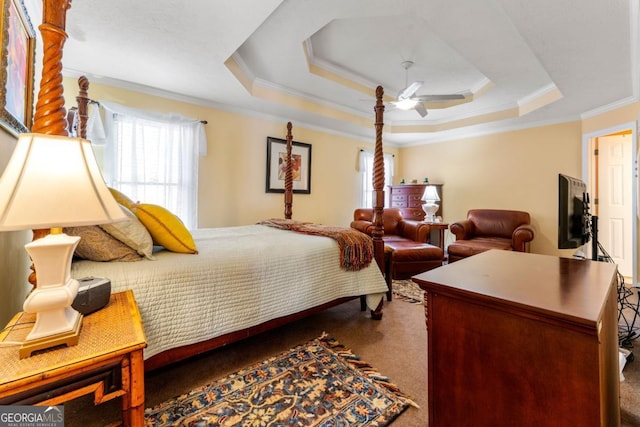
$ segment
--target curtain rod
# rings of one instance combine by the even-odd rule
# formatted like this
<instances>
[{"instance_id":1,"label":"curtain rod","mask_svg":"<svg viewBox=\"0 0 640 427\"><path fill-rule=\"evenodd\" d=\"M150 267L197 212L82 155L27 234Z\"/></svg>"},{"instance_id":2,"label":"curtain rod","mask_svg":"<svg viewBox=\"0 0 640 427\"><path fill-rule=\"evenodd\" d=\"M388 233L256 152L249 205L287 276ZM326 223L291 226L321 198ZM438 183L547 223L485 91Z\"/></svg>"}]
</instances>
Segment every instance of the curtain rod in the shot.
<instances>
[{"instance_id":1,"label":"curtain rod","mask_svg":"<svg viewBox=\"0 0 640 427\"><path fill-rule=\"evenodd\" d=\"M101 102L90 99L89 102L91 104L95 104L99 106L100 106L100 103ZM209 123L208 122L207 120L200 120L200 123L205 124L205 125Z\"/></svg>"},{"instance_id":2,"label":"curtain rod","mask_svg":"<svg viewBox=\"0 0 640 427\"><path fill-rule=\"evenodd\" d=\"M361 149L358 151L362 152L367 151L371 151L369 150ZM395 157L395 154L391 154L392 157Z\"/></svg>"}]
</instances>

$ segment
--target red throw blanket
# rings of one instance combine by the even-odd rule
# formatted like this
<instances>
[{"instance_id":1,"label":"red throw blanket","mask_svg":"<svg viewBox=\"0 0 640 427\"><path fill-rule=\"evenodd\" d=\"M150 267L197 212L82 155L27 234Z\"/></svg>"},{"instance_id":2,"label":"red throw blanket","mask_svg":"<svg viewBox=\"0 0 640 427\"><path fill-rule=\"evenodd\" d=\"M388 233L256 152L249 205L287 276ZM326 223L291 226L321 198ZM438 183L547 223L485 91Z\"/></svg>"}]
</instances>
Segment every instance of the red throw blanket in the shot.
<instances>
[{"instance_id":1,"label":"red throw blanket","mask_svg":"<svg viewBox=\"0 0 640 427\"><path fill-rule=\"evenodd\" d=\"M374 255L374 249L371 237L359 231L350 228L322 225L285 219L273 218L258 222L258 224L265 225L281 229L294 231L305 234L318 235L332 238L336 240L340 249L340 262L343 269L350 271L356 271L364 268L370 265Z\"/></svg>"}]
</instances>

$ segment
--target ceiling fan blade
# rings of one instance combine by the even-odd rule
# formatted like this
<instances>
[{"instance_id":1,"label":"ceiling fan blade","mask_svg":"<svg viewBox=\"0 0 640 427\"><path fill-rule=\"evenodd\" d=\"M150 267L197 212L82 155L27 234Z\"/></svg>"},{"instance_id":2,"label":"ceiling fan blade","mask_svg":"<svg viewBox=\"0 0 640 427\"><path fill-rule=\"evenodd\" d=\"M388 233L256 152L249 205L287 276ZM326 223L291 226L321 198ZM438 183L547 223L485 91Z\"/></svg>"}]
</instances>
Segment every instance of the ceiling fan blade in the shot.
<instances>
[{"instance_id":1,"label":"ceiling fan blade","mask_svg":"<svg viewBox=\"0 0 640 427\"><path fill-rule=\"evenodd\" d=\"M421 117L425 117L428 113L426 108L422 102L418 102L415 106L414 109L419 113Z\"/></svg>"},{"instance_id":2,"label":"ceiling fan blade","mask_svg":"<svg viewBox=\"0 0 640 427\"><path fill-rule=\"evenodd\" d=\"M465 99L465 95L461 94L441 94L437 95L421 95L412 98L424 102L442 101L462 99Z\"/></svg>"},{"instance_id":3,"label":"ceiling fan blade","mask_svg":"<svg viewBox=\"0 0 640 427\"><path fill-rule=\"evenodd\" d=\"M409 98L413 96L423 84L423 81L415 81L408 86L404 89L402 90L398 96L398 100L408 99Z\"/></svg>"}]
</instances>

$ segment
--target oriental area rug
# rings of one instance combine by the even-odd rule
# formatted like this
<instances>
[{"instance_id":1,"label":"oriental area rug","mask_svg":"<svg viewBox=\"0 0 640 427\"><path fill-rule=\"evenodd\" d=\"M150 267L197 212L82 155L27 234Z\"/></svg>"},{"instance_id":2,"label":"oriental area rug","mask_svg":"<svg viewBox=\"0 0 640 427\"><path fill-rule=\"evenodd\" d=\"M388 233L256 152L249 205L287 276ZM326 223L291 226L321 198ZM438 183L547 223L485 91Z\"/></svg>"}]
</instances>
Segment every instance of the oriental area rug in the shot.
<instances>
[{"instance_id":1,"label":"oriental area rug","mask_svg":"<svg viewBox=\"0 0 640 427\"><path fill-rule=\"evenodd\" d=\"M324 335L195 390L145 410L145 426L245 426L249 427L284 426L387 426L410 405L417 406L390 381L335 340Z\"/></svg>"},{"instance_id":2,"label":"oriental area rug","mask_svg":"<svg viewBox=\"0 0 640 427\"><path fill-rule=\"evenodd\" d=\"M409 279L410 280L394 280L392 284L392 289L393 297L406 302L417 304L422 304L424 300L424 292L416 283Z\"/></svg>"}]
</instances>

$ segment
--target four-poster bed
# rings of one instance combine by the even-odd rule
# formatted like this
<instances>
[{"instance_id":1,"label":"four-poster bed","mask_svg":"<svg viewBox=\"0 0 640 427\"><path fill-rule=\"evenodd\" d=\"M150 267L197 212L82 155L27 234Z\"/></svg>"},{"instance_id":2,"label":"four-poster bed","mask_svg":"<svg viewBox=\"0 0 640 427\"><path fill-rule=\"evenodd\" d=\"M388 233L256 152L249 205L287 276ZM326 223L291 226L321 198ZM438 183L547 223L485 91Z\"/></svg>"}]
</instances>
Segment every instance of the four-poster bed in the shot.
<instances>
[{"instance_id":1,"label":"four-poster bed","mask_svg":"<svg viewBox=\"0 0 640 427\"><path fill-rule=\"evenodd\" d=\"M375 262L359 271L343 271L337 261L341 253L335 240L257 225L197 230L192 231L198 247L198 255L179 254L163 251L154 253L155 261L145 260L134 263L77 261L73 264L72 275L77 278L89 276L110 278L113 292L132 288L142 315L148 342L145 352L145 369L150 370L282 325L355 298L361 298L361 309L370 308L372 318L381 319L383 299L387 289L382 273L384 264L384 245L382 241L382 224L379 220L380 229L371 241ZM281 224L286 221L287 229L296 228L299 223L291 220L293 200L291 167L285 169L284 220L263 221ZM88 97L88 80L82 76L79 80L77 127L80 137L85 137ZM382 157L382 88L377 88L377 153ZM374 200L383 202L383 161L375 164L374 183L377 187ZM286 164L291 166L292 124L287 122L287 139ZM378 211L381 219L382 208L380 204Z\"/></svg>"},{"instance_id":2,"label":"four-poster bed","mask_svg":"<svg viewBox=\"0 0 640 427\"><path fill-rule=\"evenodd\" d=\"M106 277L111 280L113 293L132 288L141 311L148 343L145 353L145 370L153 369L270 329L358 297L370 307L374 318L380 318L383 301L387 286L382 274L384 270L384 253L382 217L384 198L384 168L382 152L383 102L383 89L379 86L376 90L375 121L376 135L374 169L374 229L372 241L375 262L357 271L346 271L339 266L340 251L338 243L330 238L292 232L259 225L195 230L194 237L199 247L199 255L173 253L166 250L154 253L155 260L143 260L139 262L97 262L84 260L73 262L72 275L77 278L89 276ZM66 11L70 6L70 1L45 0L43 17L44 61L43 77L35 115L34 132L68 135L62 88L61 63ZM88 97L88 80L81 77L78 111L78 135L85 138ZM285 220L292 220L292 172L288 167L285 177ZM287 165L291 165L292 124L287 123ZM224 267L220 261L230 257L231 267ZM143 270L140 264L149 264L149 270ZM209 255L217 262L206 261ZM42 234L34 232L34 239ZM276 246L267 246L270 240Z\"/></svg>"}]
</instances>

